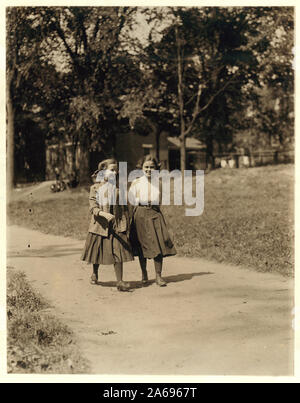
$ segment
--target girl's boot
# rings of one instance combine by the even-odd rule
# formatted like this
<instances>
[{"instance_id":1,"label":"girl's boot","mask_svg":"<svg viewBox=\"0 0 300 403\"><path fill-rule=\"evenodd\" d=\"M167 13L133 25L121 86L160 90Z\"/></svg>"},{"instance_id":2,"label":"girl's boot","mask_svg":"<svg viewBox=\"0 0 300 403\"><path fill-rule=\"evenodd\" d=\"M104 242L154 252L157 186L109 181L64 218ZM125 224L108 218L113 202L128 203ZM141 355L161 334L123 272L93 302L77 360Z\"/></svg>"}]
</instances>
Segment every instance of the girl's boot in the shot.
<instances>
[{"instance_id":1,"label":"girl's boot","mask_svg":"<svg viewBox=\"0 0 300 403\"><path fill-rule=\"evenodd\" d=\"M123 281L123 267L122 263L115 263L114 268L117 281L117 287L118 291L129 291L130 287L130 285L126 282Z\"/></svg>"},{"instance_id":2,"label":"girl's boot","mask_svg":"<svg viewBox=\"0 0 300 403\"><path fill-rule=\"evenodd\" d=\"M165 287L167 284L167 282L161 277L162 271L162 266L163 260L162 256L160 256L154 259L154 260L156 275L156 284L161 287Z\"/></svg>"},{"instance_id":3,"label":"girl's boot","mask_svg":"<svg viewBox=\"0 0 300 403\"><path fill-rule=\"evenodd\" d=\"M147 285L148 283L147 263L147 259L144 258L144 257L139 256L139 260L142 273L142 283L143 285Z\"/></svg>"},{"instance_id":4,"label":"girl's boot","mask_svg":"<svg viewBox=\"0 0 300 403\"><path fill-rule=\"evenodd\" d=\"M91 277L90 282L93 285L97 285L98 283L98 274L99 264L93 264L93 273Z\"/></svg>"}]
</instances>

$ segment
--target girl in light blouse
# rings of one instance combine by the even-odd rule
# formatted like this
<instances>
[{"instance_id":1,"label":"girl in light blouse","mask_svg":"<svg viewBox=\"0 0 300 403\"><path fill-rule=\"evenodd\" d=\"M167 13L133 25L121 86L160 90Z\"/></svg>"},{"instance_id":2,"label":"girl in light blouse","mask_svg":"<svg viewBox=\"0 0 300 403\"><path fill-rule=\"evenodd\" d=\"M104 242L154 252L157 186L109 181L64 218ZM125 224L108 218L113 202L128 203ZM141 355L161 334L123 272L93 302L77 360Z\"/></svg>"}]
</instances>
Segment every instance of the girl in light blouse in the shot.
<instances>
[{"instance_id":1,"label":"girl in light blouse","mask_svg":"<svg viewBox=\"0 0 300 403\"><path fill-rule=\"evenodd\" d=\"M154 263L156 275L156 284L162 287L168 285L162 277L163 258L169 256L176 255L176 250L170 236L165 219L160 209L161 199L161 192L160 188L151 183L151 171L159 169L159 165L155 158L150 155L146 155L142 161L141 165L143 172L143 176L133 182L129 190L130 200L135 201L135 205L133 215L133 228L132 245L136 255L138 255L142 272L142 282L145 286L148 282L147 265L147 259L154 259Z\"/></svg>"}]
</instances>

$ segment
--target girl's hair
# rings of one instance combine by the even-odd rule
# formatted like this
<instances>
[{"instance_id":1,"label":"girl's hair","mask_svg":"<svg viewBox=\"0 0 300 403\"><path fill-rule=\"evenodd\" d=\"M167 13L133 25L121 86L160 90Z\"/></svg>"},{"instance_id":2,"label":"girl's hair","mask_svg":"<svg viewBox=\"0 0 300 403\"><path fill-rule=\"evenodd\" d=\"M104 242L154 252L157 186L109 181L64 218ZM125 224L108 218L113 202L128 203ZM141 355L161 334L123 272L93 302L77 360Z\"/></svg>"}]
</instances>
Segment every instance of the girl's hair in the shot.
<instances>
[{"instance_id":1,"label":"girl's hair","mask_svg":"<svg viewBox=\"0 0 300 403\"><path fill-rule=\"evenodd\" d=\"M105 170L107 169L109 165L114 164L118 164L117 160L113 158L109 159L107 159L100 162L98 166L98 171Z\"/></svg>"},{"instance_id":2,"label":"girl's hair","mask_svg":"<svg viewBox=\"0 0 300 403\"><path fill-rule=\"evenodd\" d=\"M156 169L159 169L161 167L161 163L158 162L156 158L149 154L147 155L146 155L138 161L137 165L136 166L137 169L142 169L143 166L145 162L153 162L155 165Z\"/></svg>"}]
</instances>

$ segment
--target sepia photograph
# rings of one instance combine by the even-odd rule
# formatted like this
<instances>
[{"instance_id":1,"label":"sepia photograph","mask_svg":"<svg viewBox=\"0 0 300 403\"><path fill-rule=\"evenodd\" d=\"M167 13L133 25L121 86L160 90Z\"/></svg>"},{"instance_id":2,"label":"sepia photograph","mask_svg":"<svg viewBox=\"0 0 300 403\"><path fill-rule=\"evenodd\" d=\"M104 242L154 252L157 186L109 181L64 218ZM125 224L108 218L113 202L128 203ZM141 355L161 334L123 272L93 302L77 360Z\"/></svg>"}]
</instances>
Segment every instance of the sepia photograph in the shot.
<instances>
[{"instance_id":1,"label":"sepia photograph","mask_svg":"<svg viewBox=\"0 0 300 403\"><path fill-rule=\"evenodd\" d=\"M6 172L6 265L5 349L6 375L60 375L242 377L295 377L295 233L295 7L285 6L138 6L94 5L86 6L5 6L5 66ZM126 397L112 390L105 397Z\"/></svg>"}]
</instances>

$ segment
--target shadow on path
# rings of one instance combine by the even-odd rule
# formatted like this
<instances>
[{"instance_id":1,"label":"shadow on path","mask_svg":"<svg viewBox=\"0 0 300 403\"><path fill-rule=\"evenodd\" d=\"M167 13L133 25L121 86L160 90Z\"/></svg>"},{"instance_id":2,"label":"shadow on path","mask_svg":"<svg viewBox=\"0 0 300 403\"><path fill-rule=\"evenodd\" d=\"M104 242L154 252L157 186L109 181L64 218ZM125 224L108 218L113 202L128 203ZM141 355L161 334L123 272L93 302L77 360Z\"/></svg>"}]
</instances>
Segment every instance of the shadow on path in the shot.
<instances>
[{"instance_id":1,"label":"shadow on path","mask_svg":"<svg viewBox=\"0 0 300 403\"><path fill-rule=\"evenodd\" d=\"M182 274L167 276L163 276L163 277L167 282L168 283L175 283L190 280L195 277L214 274L213 272L199 272L197 273L190 273ZM145 288L155 284L155 280L151 279L153 280L149 280L147 284L143 285L141 281L127 281L130 285L130 289L134 289ZM116 287L116 281L103 282L99 281L97 285L104 287Z\"/></svg>"}]
</instances>

